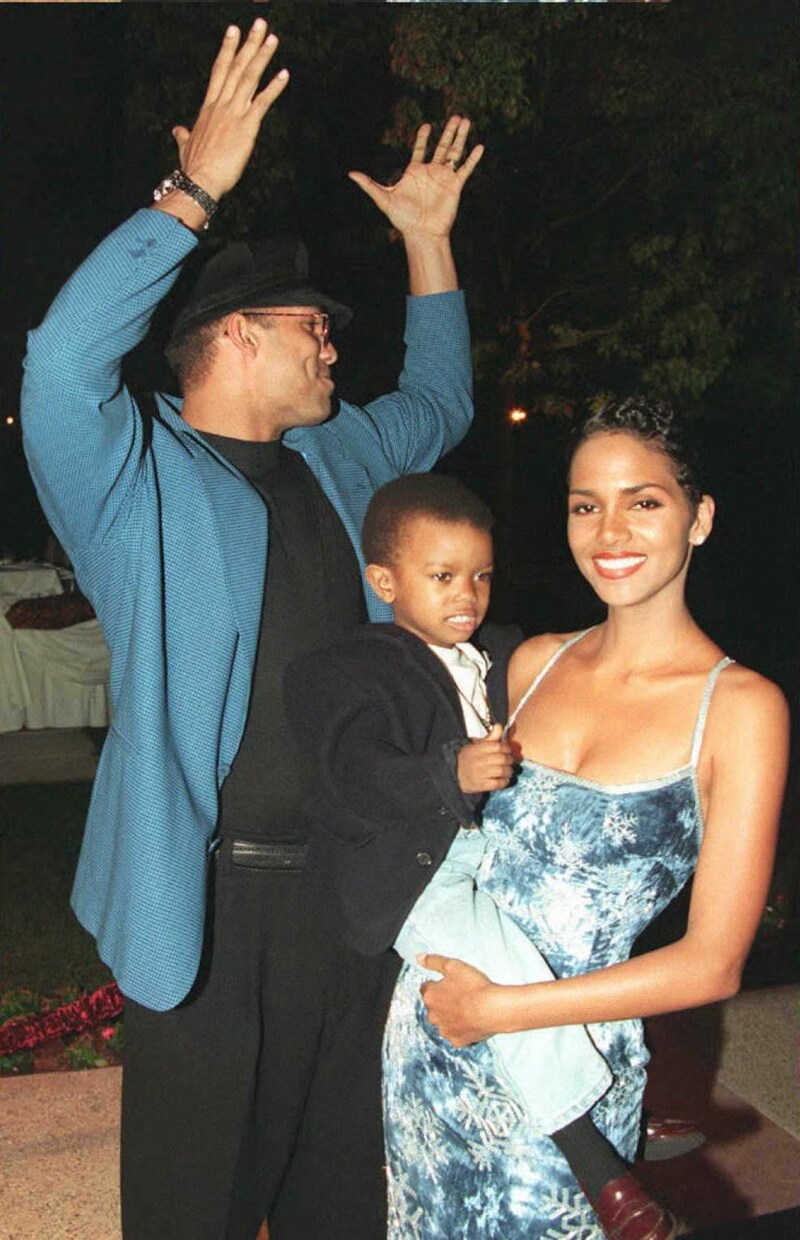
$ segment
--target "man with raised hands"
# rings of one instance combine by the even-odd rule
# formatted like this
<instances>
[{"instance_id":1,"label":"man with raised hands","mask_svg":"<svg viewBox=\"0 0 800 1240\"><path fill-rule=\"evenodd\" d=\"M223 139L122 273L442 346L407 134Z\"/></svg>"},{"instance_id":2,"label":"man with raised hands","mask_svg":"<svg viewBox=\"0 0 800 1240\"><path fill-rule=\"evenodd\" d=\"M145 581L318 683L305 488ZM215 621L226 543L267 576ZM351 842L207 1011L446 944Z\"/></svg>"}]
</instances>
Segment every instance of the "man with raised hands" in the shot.
<instances>
[{"instance_id":1,"label":"man with raised hands","mask_svg":"<svg viewBox=\"0 0 800 1240\"><path fill-rule=\"evenodd\" d=\"M362 590L361 520L373 491L398 474L428 469L465 434L472 412L468 327L449 242L462 188L483 153L479 146L464 158L469 121L452 116L428 159L429 125L419 128L406 172L391 188L350 173L402 236L410 267L405 362L396 390L362 408L333 399L334 333L349 321L350 309L312 287L303 246L283 239L229 245L207 263L176 321L168 351L184 397L135 398L121 380L121 360L137 345L224 195L234 189L248 163L263 120L289 82L285 69L260 86L279 42L259 17L244 38L231 26L224 35L195 125L173 129L180 165L155 190L155 199L104 240L69 280L29 342L23 397L25 448L45 511L104 627L111 654L112 724L100 759L72 901L126 997L122 1135L122 1207L124 1240L252 1240L266 1217L272 1240L378 1240L386 1232L379 1091L380 1033L395 972L389 963L360 959L341 945L300 809L307 761L292 745L281 701L281 674L291 659L336 637L359 619L387 620L389 611Z\"/></svg>"}]
</instances>

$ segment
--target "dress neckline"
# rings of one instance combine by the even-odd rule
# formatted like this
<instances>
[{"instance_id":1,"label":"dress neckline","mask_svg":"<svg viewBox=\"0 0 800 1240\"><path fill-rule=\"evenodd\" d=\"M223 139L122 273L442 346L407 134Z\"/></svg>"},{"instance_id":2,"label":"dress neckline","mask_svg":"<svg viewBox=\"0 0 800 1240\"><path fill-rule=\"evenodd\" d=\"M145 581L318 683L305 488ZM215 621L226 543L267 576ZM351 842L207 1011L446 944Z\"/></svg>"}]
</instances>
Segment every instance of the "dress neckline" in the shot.
<instances>
[{"instance_id":1,"label":"dress neckline","mask_svg":"<svg viewBox=\"0 0 800 1240\"><path fill-rule=\"evenodd\" d=\"M697 767L712 694L720 673L735 660L724 655L709 671L692 733L689 761L658 777L618 784L596 781L523 756L520 764L534 767L555 775L560 779L612 794L621 794L666 786L690 775L692 780L699 808L700 802L697 775ZM509 719L505 731L509 730L528 701L544 678L565 652L599 626L595 625L576 634L564 641L550 657L521 698Z\"/></svg>"},{"instance_id":2,"label":"dress neckline","mask_svg":"<svg viewBox=\"0 0 800 1240\"><path fill-rule=\"evenodd\" d=\"M594 780L523 756L518 764L523 767L539 770L556 777L561 782L568 782L612 795L622 795L655 789L679 782L687 777L695 780L696 770L691 761L660 776L622 783L607 782Z\"/></svg>"}]
</instances>

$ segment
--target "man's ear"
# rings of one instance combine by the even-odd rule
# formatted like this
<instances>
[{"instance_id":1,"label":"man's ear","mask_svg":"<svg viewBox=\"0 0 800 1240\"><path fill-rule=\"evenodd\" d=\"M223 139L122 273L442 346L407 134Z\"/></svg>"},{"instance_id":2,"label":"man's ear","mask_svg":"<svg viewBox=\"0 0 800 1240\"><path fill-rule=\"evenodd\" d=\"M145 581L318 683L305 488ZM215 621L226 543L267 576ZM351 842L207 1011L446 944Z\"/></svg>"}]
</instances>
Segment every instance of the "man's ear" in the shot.
<instances>
[{"instance_id":1,"label":"man's ear","mask_svg":"<svg viewBox=\"0 0 800 1240\"><path fill-rule=\"evenodd\" d=\"M251 353L255 350L257 342L252 322L244 315L238 312L233 312L227 316L225 327L225 334L236 349Z\"/></svg>"},{"instance_id":2,"label":"man's ear","mask_svg":"<svg viewBox=\"0 0 800 1240\"><path fill-rule=\"evenodd\" d=\"M376 564L368 564L365 571L366 580L380 600L387 604L393 603L395 598L395 590L393 574L390 567Z\"/></svg>"}]
</instances>

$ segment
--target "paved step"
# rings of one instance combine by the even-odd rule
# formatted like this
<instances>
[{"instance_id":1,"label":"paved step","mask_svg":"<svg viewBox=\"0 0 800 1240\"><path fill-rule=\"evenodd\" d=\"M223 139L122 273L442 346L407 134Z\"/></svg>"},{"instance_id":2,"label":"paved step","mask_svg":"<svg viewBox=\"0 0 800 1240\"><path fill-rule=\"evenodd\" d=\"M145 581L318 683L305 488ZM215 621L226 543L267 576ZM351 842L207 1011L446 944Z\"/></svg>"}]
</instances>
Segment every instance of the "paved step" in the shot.
<instances>
[{"instance_id":1,"label":"paved step","mask_svg":"<svg viewBox=\"0 0 800 1240\"><path fill-rule=\"evenodd\" d=\"M701 1051L690 1025L687 1037L687 1012L648 1021L654 1052L648 1088L648 1106L659 1114L678 1114L693 1119L709 1138L704 1148L672 1161L637 1164L637 1174L686 1224L686 1234L704 1235L707 1230L727 1225L723 1240L738 1240L751 1235L751 1220L760 1216L764 1226L752 1236L772 1240L766 1216L775 1214L774 1227L785 1228L795 1215L784 1213L800 1206L800 1141L717 1079L718 1061L708 1056L708 1017ZM3 1205L0 1214L0 1240L120 1240L118 1221L118 1121L121 1068L106 1068L90 1071L48 1074L0 1080L0 1153ZM755 990L717 1016L716 1029L733 1029L731 1046L741 1037L758 1047L763 1066L758 1078L767 1081L769 1065L782 1060L773 1047L783 1039L784 1006L793 1000L792 988L780 988L783 994ZM767 1103L774 1110L772 1085L765 1085ZM776 1230L774 1240L785 1234Z\"/></svg>"},{"instance_id":2,"label":"paved step","mask_svg":"<svg viewBox=\"0 0 800 1240\"><path fill-rule=\"evenodd\" d=\"M93 1070L42 1074L0 1079L0 1240L105 1240L119 1240L118 1154L119 1102L122 1069L109 1067Z\"/></svg>"}]
</instances>

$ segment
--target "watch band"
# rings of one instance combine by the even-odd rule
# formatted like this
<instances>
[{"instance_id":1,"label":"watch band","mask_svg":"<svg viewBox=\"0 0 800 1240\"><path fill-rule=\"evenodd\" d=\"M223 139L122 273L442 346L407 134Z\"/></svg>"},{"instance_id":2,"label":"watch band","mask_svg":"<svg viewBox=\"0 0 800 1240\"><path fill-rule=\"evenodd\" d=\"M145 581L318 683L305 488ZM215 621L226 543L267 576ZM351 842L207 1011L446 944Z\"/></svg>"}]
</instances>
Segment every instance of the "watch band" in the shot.
<instances>
[{"instance_id":1,"label":"watch band","mask_svg":"<svg viewBox=\"0 0 800 1240\"><path fill-rule=\"evenodd\" d=\"M210 222L218 208L218 202L179 169L175 170L162 180L153 192L153 201L160 201L171 191L176 189L182 191L194 200L206 214L206 220L203 226L203 230L208 229Z\"/></svg>"}]
</instances>

